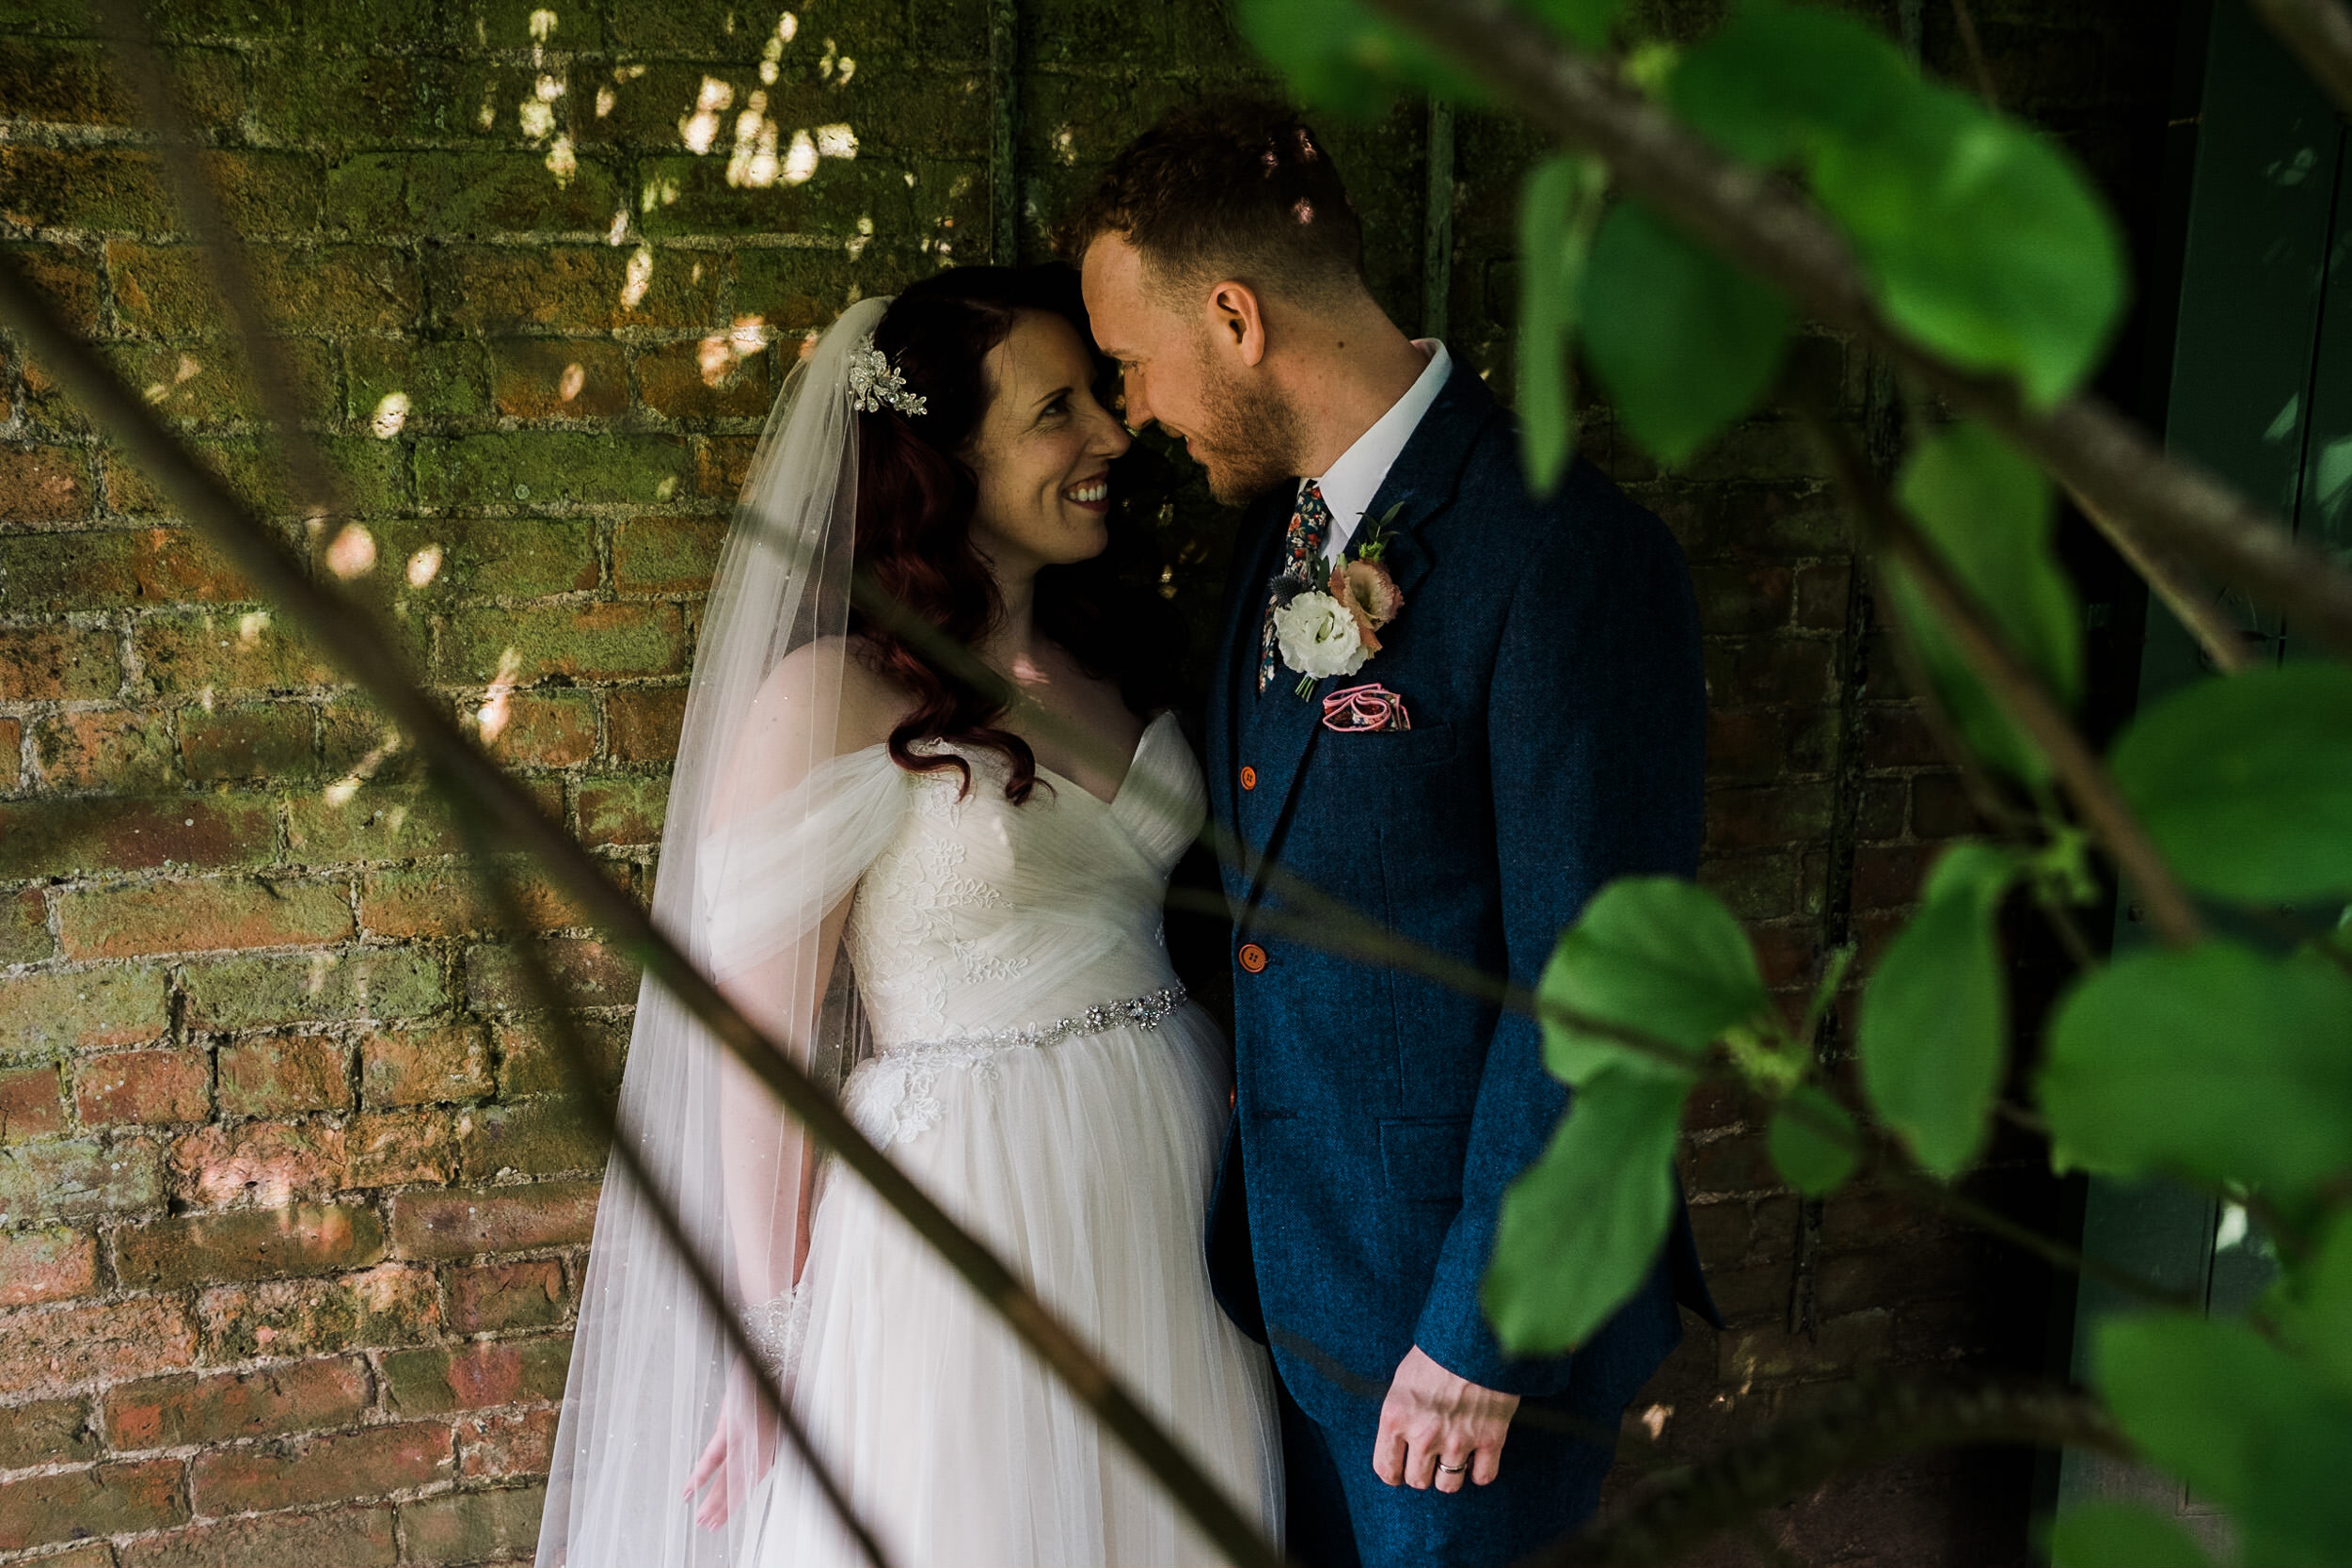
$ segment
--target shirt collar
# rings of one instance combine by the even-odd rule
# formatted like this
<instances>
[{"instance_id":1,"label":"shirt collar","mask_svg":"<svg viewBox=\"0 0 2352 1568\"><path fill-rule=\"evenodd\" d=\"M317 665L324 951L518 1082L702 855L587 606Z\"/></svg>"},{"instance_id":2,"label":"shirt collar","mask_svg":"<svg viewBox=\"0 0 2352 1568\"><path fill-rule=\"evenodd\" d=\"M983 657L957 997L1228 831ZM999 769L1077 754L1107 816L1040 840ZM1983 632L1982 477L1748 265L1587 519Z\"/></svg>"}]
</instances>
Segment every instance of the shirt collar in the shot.
<instances>
[{"instance_id":1,"label":"shirt collar","mask_svg":"<svg viewBox=\"0 0 2352 1568\"><path fill-rule=\"evenodd\" d=\"M1451 370L1450 356L1442 342L1433 338L1412 341L1429 362L1411 387L1315 481L1333 518L1326 554L1333 557L1344 547L1411 436L1446 384Z\"/></svg>"}]
</instances>

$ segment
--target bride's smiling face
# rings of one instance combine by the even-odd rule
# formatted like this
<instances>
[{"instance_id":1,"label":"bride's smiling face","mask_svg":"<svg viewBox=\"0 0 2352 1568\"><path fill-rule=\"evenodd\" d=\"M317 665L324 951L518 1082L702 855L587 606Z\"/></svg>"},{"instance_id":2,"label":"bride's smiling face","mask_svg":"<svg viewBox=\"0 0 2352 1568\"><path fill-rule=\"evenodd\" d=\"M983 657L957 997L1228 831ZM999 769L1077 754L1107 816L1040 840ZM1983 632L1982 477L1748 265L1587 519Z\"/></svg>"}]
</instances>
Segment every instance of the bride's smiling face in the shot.
<instances>
[{"instance_id":1,"label":"bride's smiling face","mask_svg":"<svg viewBox=\"0 0 2352 1568\"><path fill-rule=\"evenodd\" d=\"M1125 428L1093 397L1094 362L1074 326L1056 314L1025 310L985 362L991 401L965 451L980 486L971 539L1002 577L1090 559L1107 546L1108 466L1132 444Z\"/></svg>"}]
</instances>

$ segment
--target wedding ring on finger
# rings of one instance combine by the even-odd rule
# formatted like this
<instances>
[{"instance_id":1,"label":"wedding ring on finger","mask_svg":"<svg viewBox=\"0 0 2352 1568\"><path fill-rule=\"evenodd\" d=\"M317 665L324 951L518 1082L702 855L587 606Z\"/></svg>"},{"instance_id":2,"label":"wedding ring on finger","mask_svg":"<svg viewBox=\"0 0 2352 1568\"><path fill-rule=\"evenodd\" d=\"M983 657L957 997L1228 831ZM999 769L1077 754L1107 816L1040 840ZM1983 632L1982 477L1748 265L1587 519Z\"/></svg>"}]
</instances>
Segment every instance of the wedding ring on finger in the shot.
<instances>
[{"instance_id":1,"label":"wedding ring on finger","mask_svg":"<svg viewBox=\"0 0 2352 1568\"><path fill-rule=\"evenodd\" d=\"M1466 1474L1470 1466L1467 1462L1460 1465L1449 1465L1439 1460L1436 1465L1437 1471L1440 1474Z\"/></svg>"}]
</instances>

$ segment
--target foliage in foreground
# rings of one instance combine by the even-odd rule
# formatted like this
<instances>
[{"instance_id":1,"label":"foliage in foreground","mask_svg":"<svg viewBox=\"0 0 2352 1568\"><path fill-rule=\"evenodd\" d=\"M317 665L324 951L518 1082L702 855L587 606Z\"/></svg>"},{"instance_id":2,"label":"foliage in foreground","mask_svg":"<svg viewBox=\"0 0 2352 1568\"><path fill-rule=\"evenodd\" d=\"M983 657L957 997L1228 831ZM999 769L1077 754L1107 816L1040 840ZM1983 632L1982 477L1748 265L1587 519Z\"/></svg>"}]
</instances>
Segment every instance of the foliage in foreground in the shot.
<instances>
[{"instance_id":1,"label":"foliage in foreground","mask_svg":"<svg viewBox=\"0 0 2352 1568\"><path fill-rule=\"evenodd\" d=\"M1791 1188L1819 1196L1883 1160L1951 1182L1982 1154L2014 1049L1995 917L2020 893L2058 912L2093 895L2088 837L2060 810L2053 762L1899 565L1882 562L1886 599L1953 735L2018 804L2022 832L1948 849L1863 993L1857 1037L1859 1102L1850 1109L1827 1079L1816 1038L1846 958L1834 958L1804 1020L1782 1017L1735 919L1704 890L1663 879L1611 885L1563 937L1541 984L1549 1067L1577 1092L1547 1154L1512 1190L1486 1293L1505 1342L1531 1353L1573 1347L1636 1289L1670 1222L1675 1136L1685 1098L1704 1075L1733 1074L1771 1105L1770 1155ZM2245 1563L2284 1568L2352 1561L2352 1494L2337 1472L2352 1446L2352 910L2262 947L2217 936L2130 954L2080 974L2051 1014L2030 1082L2057 1168L2187 1180L2258 1216L2280 1260L2280 1277L2249 1314L2220 1320L2160 1308L2108 1319L2093 1346L2096 1388L2140 1453L2229 1512ZM2126 302L2118 227L2076 165L2028 129L1918 75L1885 38L1838 11L1756 0L1687 51L1635 41L1624 69L1682 123L1737 160L1798 179L1848 240L1888 322L1948 365L2010 377L2030 405L2061 402L2094 371ZM1681 463L1775 385L1796 317L1788 302L1631 198L1609 203L1607 170L1572 153L1538 166L1523 189L1518 401L1534 483L1554 484L1572 452L1571 341L1634 438L1666 464ZM2352 899L2352 668L2308 661L2210 681L2153 705L2113 743L2105 764L2131 814L2204 910L2264 918ZM1895 501L2016 657L2061 704L2080 696L2082 617L2050 544L2055 498L2044 475L1989 431L1963 423L1918 437L1895 479ZM1244 26L1307 101L1339 112L1367 112L1407 87L1477 102L1478 80L1356 0L1244 0ZM2105 1503L2058 1520L2051 1544L2059 1568L2204 1563L2203 1551L2168 1519ZM1618 0L1519 0L1569 45L1598 48L1618 25Z\"/></svg>"}]
</instances>

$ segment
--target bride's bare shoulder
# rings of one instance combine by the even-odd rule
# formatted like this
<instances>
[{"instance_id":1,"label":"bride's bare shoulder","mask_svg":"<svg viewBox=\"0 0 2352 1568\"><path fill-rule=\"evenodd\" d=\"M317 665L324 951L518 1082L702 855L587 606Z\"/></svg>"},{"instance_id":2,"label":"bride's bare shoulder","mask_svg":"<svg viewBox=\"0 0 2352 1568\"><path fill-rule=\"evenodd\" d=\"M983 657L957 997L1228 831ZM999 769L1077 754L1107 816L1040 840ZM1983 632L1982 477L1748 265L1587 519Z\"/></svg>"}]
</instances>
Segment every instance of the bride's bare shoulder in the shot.
<instances>
[{"instance_id":1,"label":"bride's bare shoulder","mask_svg":"<svg viewBox=\"0 0 2352 1568\"><path fill-rule=\"evenodd\" d=\"M882 672L870 645L862 638L850 636L818 639L787 655L771 671L755 700L753 719L755 727L777 726L810 739L830 721L835 753L846 753L883 742L913 704L913 697Z\"/></svg>"}]
</instances>

